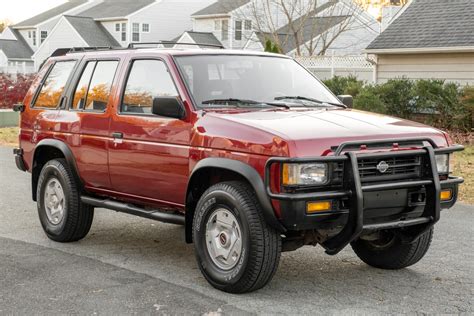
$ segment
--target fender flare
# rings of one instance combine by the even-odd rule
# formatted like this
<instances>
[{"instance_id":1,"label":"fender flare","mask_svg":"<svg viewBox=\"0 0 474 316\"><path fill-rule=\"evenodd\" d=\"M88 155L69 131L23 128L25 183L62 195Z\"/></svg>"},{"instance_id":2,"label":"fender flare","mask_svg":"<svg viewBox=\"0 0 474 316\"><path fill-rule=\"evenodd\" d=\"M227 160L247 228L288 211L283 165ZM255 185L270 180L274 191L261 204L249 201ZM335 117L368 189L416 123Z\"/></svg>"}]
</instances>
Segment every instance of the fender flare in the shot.
<instances>
[{"instance_id":1,"label":"fender flare","mask_svg":"<svg viewBox=\"0 0 474 316\"><path fill-rule=\"evenodd\" d=\"M79 175L76 162L73 154L71 150L67 144L62 141L55 139L43 139L36 145L33 153L32 166L32 172L35 167L35 163L37 156L37 150L42 147L52 147L57 149L62 152L66 160L72 171L75 178L80 185L82 190L83 183ZM33 200L35 200L36 196L34 178L32 176Z\"/></svg>"},{"instance_id":2,"label":"fender flare","mask_svg":"<svg viewBox=\"0 0 474 316\"><path fill-rule=\"evenodd\" d=\"M251 166L243 162L226 158L206 158L198 162L191 173L188 184L187 193L190 191L190 184L192 183L193 177L197 172L205 168L216 168L228 170L237 173L246 179L253 188L256 194L256 196L263 210L263 214L266 221L270 226L280 232L285 232L286 228L279 221L276 216L269 197L266 192L263 180L259 173Z\"/></svg>"}]
</instances>

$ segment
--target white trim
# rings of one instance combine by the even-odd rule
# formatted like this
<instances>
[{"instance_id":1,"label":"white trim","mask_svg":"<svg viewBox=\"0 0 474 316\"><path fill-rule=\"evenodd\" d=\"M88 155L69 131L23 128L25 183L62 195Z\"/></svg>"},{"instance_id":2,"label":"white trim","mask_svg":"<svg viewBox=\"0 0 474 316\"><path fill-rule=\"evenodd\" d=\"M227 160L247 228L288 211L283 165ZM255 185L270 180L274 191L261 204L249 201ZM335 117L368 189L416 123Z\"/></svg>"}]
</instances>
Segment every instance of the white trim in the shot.
<instances>
[{"instance_id":1,"label":"white trim","mask_svg":"<svg viewBox=\"0 0 474 316\"><path fill-rule=\"evenodd\" d=\"M470 52L474 52L474 46L460 46L456 47L434 47L412 48L406 48L384 49L366 49L362 52L369 54L405 54L438 53L457 53Z\"/></svg>"},{"instance_id":2,"label":"white trim","mask_svg":"<svg viewBox=\"0 0 474 316\"><path fill-rule=\"evenodd\" d=\"M89 46L85 40L77 31L67 19L67 18L63 16L60 19L49 33L48 37L46 38L44 42L40 44L37 50L33 53L32 58L34 60L37 54L45 43L47 43L50 38L52 38L52 36L57 28L58 28L62 20L64 20L73 30L80 39L84 42L84 46Z\"/></svg>"},{"instance_id":3,"label":"white trim","mask_svg":"<svg viewBox=\"0 0 474 316\"><path fill-rule=\"evenodd\" d=\"M220 14L215 14L203 15L199 15L191 16L191 18L196 19L206 19L223 18L230 18L231 16L231 14L229 13L222 13Z\"/></svg>"},{"instance_id":4,"label":"white trim","mask_svg":"<svg viewBox=\"0 0 474 316\"><path fill-rule=\"evenodd\" d=\"M127 19L129 18L121 16L123 17L115 17L99 18L94 18L94 21L103 22L120 21L129 20Z\"/></svg>"}]
</instances>

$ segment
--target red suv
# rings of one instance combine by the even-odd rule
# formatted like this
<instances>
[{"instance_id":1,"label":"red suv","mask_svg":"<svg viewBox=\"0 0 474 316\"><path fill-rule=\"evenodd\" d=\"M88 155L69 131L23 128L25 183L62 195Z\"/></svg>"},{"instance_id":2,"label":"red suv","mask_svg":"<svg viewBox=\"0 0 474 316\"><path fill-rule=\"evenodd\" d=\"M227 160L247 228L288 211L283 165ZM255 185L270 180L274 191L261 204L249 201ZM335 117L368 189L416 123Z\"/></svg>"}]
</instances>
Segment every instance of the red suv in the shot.
<instances>
[{"instance_id":1,"label":"red suv","mask_svg":"<svg viewBox=\"0 0 474 316\"><path fill-rule=\"evenodd\" d=\"M282 55L215 49L165 49L131 47L127 49L76 49L56 52L42 67L23 103L15 107L21 114L20 148L14 150L17 167L32 174L32 198L37 202L40 221L48 237L58 242L73 242L85 237L91 226L95 207L110 209L169 223L185 225L186 241L194 243L197 262L205 278L215 287L227 292L242 293L259 289L269 282L277 269L281 252L294 250L305 245L321 245L329 255L334 255L350 244L359 258L369 265L384 269L400 269L417 263L429 248L434 225L440 218L440 211L451 207L455 203L461 178L450 176L451 154L464 148L452 144L448 135L439 130L410 121L351 109L351 96L336 97L316 78L294 60Z\"/></svg>"}]
</instances>

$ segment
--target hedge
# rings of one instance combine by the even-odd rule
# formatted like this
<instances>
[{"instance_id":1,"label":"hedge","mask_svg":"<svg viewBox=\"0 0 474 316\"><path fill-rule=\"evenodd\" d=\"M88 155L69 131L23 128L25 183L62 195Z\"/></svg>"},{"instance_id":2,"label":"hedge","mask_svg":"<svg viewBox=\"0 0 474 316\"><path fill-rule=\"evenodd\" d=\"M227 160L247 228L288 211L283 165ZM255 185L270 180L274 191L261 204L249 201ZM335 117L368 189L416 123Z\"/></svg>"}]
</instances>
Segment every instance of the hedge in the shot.
<instances>
[{"instance_id":1,"label":"hedge","mask_svg":"<svg viewBox=\"0 0 474 316\"><path fill-rule=\"evenodd\" d=\"M351 94L354 98L354 108L374 112L420 121L444 129L466 131L473 129L474 97L474 86L466 86L462 87L454 83L449 83L442 80L424 80L392 79L383 84L373 85L358 80L354 77L336 77L323 82L337 95L342 94Z\"/></svg>"}]
</instances>

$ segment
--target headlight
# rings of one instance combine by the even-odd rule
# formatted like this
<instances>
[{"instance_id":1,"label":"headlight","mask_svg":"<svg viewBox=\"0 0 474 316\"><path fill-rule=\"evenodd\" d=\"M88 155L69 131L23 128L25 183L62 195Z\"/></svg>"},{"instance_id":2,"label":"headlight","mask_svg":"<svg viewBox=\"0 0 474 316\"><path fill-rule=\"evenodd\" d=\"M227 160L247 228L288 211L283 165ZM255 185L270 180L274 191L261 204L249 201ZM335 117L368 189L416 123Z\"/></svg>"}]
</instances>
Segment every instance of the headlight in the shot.
<instances>
[{"instance_id":1,"label":"headlight","mask_svg":"<svg viewBox=\"0 0 474 316\"><path fill-rule=\"evenodd\" d=\"M317 163L299 164L289 163L283 165L282 184L286 186L297 185L322 185L328 183L328 165L325 163Z\"/></svg>"},{"instance_id":2,"label":"headlight","mask_svg":"<svg viewBox=\"0 0 474 316\"><path fill-rule=\"evenodd\" d=\"M449 173L450 169L450 165L449 161L450 159L449 154L443 154L439 155L436 155L436 161L438 173L442 174L446 174Z\"/></svg>"}]
</instances>

